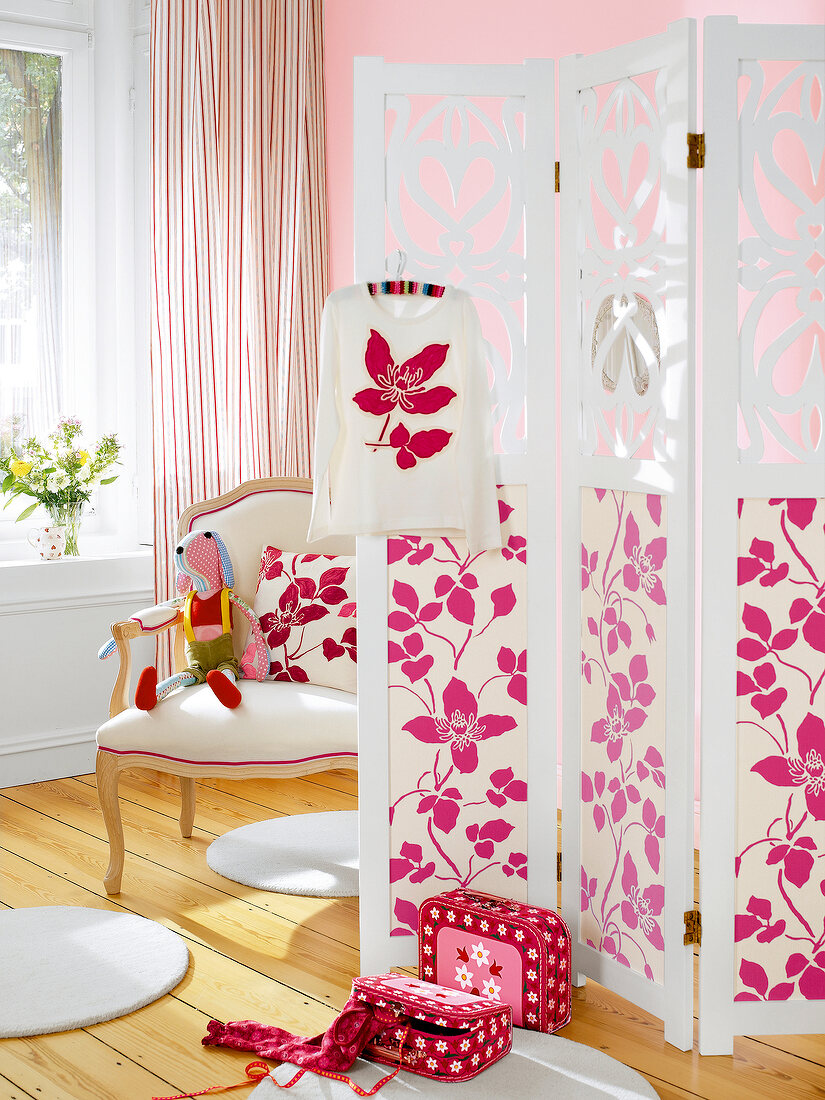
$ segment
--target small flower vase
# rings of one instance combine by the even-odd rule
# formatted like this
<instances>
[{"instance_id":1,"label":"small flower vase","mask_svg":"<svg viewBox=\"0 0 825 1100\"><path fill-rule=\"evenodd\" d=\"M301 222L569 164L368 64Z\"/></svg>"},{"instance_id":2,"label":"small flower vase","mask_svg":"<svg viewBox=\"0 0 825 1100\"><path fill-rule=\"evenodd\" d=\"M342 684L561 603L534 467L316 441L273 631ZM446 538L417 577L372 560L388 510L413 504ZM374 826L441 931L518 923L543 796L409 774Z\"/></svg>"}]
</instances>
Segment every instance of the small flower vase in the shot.
<instances>
[{"instance_id":1,"label":"small flower vase","mask_svg":"<svg viewBox=\"0 0 825 1100\"><path fill-rule=\"evenodd\" d=\"M50 518L53 525L63 527L65 531L65 547L63 553L63 557L74 556L79 556L78 541L79 530L85 501L71 501L51 506L49 510Z\"/></svg>"}]
</instances>

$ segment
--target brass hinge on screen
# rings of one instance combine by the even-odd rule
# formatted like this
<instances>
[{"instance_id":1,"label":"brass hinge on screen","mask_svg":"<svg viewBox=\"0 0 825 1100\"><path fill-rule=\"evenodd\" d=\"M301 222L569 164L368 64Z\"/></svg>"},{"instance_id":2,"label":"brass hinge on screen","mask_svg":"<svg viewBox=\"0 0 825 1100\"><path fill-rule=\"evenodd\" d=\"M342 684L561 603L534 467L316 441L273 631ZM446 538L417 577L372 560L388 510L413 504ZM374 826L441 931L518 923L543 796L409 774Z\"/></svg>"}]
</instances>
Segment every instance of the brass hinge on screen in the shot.
<instances>
[{"instance_id":1,"label":"brass hinge on screen","mask_svg":"<svg viewBox=\"0 0 825 1100\"><path fill-rule=\"evenodd\" d=\"M705 135L702 133L688 133L686 138L688 147L687 162L687 167L693 169L700 169L704 167L705 163Z\"/></svg>"},{"instance_id":2,"label":"brass hinge on screen","mask_svg":"<svg viewBox=\"0 0 825 1100\"><path fill-rule=\"evenodd\" d=\"M560 193L560 162L556 160L555 165L555 184L554 188L556 193Z\"/></svg>"},{"instance_id":3,"label":"brass hinge on screen","mask_svg":"<svg viewBox=\"0 0 825 1100\"><path fill-rule=\"evenodd\" d=\"M557 856L557 880L560 884L562 881L562 853L558 851Z\"/></svg>"},{"instance_id":4,"label":"brass hinge on screen","mask_svg":"<svg viewBox=\"0 0 825 1100\"><path fill-rule=\"evenodd\" d=\"M692 910L684 913L685 930L684 941L685 945L692 944L701 945L701 914L699 910Z\"/></svg>"}]
</instances>

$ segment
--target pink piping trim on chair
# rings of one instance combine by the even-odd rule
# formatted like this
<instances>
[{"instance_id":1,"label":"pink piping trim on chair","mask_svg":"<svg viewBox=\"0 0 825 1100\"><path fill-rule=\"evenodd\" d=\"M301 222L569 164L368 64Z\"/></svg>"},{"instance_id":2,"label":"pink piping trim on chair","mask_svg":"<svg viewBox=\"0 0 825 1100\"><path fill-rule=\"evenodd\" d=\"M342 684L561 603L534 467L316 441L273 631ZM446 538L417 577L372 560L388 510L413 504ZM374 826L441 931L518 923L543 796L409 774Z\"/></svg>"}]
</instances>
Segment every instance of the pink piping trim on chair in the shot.
<instances>
[{"instance_id":1,"label":"pink piping trim on chair","mask_svg":"<svg viewBox=\"0 0 825 1100\"><path fill-rule=\"evenodd\" d=\"M155 626L147 626L138 616L133 616L132 619L139 624L142 630L147 631L151 631L158 630L165 626L169 626L173 624L177 617L177 610L169 620L163 622Z\"/></svg>"},{"instance_id":2,"label":"pink piping trim on chair","mask_svg":"<svg viewBox=\"0 0 825 1100\"><path fill-rule=\"evenodd\" d=\"M194 516L190 522L189 531L192 531L192 526L196 521L205 516L214 514L238 504L240 500L248 499L255 495L259 495L263 493L300 493L305 495L311 494L311 490L293 489L266 489L264 490L256 490L236 499L229 503L213 509L201 512Z\"/></svg>"},{"instance_id":3,"label":"pink piping trim on chair","mask_svg":"<svg viewBox=\"0 0 825 1100\"><path fill-rule=\"evenodd\" d=\"M261 760L230 761L216 760L189 760L140 749L126 750L120 750L99 746L99 750L117 755L131 755L150 756L182 763L201 765L233 766L294 764L345 756L357 759L357 752L331 752L307 757L281 761Z\"/></svg>"}]
</instances>

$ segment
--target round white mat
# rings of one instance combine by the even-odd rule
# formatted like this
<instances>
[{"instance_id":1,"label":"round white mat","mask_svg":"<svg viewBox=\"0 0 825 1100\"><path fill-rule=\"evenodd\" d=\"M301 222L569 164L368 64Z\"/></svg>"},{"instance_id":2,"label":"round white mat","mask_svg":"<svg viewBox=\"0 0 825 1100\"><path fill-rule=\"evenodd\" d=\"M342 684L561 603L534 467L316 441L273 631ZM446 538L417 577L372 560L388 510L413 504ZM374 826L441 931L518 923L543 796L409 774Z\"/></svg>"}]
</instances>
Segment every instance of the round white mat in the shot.
<instances>
[{"instance_id":1,"label":"round white mat","mask_svg":"<svg viewBox=\"0 0 825 1100\"><path fill-rule=\"evenodd\" d=\"M0 1038L38 1035L70 1030L122 1016L163 996L179 983L188 970L189 952L182 938L159 923L131 914L82 907L50 906L0 911L0 971L3 994L0 998Z\"/></svg>"},{"instance_id":2,"label":"round white mat","mask_svg":"<svg viewBox=\"0 0 825 1100\"><path fill-rule=\"evenodd\" d=\"M467 1082L446 1084L403 1071L377 1094L380 1100L444 1100L447 1095L476 1100L536 1100L604 1100L608 1097L618 1100L658 1100L658 1094L640 1074L600 1051L558 1036L516 1029L512 1051L499 1062ZM290 1100L351 1100L355 1095L347 1084L318 1077L308 1071L289 1092ZM390 1069L358 1059L349 1074L366 1092ZM264 1078L251 1095L250 1100L272 1100L283 1094L269 1078ZM294 1075L295 1067L285 1063L272 1072L282 1085Z\"/></svg>"},{"instance_id":3,"label":"round white mat","mask_svg":"<svg viewBox=\"0 0 825 1100\"><path fill-rule=\"evenodd\" d=\"M218 874L245 885L280 893L325 897L353 897L358 895L358 815L355 810L285 816L244 826L218 837L206 851L207 864Z\"/></svg>"}]
</instances>

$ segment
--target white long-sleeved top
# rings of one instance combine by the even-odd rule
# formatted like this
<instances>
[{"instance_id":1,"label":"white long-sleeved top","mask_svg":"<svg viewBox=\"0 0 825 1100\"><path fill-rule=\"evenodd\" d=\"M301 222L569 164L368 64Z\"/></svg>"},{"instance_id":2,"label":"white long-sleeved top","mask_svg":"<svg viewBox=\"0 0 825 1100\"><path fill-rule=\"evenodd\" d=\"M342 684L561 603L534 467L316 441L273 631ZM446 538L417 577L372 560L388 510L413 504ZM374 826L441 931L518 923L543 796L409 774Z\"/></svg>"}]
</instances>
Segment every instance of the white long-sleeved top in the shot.
<instances>
[{"instance_id":1,"label":"white long-sleeved top","mask_svg":"<svg viewBox=\"0 0 825 1100\"><path fill-rule=\"evenodd\" d=\"M330 534L407 533L444 536L466 535L471 554L501 546L486 360L478 317L469 295L449 286L440 298L412 296L371 296L365 283L335 290L327 299L322 319L320 372L313 473L314 493L308 540L313 541Z\"/></svg>"}]
</instances>

